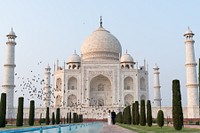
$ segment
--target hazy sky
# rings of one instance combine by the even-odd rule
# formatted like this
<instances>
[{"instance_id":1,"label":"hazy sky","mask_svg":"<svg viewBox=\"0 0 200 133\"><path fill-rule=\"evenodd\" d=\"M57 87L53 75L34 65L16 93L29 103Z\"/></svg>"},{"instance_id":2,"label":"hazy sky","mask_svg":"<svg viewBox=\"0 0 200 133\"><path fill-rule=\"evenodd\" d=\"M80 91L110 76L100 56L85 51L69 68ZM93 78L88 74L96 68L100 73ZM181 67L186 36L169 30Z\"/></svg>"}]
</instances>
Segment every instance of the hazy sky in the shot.
<instances>
[{"instance_id":1,"label":"hazy sky","mask_svg":"<svg viewBox=\"0 0 200 133\"><path fill-rule=\"evenodd\" d=\"M181 0L128 0L124 1L110 0L98 0L100 1L88 0L17 0L0 0L0 81L0 85L3 81L3 64L5 63L6 35L12 26L17 36L16 55L16 77L15 82L16 86L15 105L16 106L18 96L22 96L21 88L20 84L27 78L31 78L35 75L43 79L44 68L49 63L52 68L55 61L59 59L61 64L76 50L80 55L80 48L85 38L99 27L99 16L103 16L103 27L108 30L120 41L124 53L127 48L134 60L139 62L139 65L143 65L143 60L146 59L149 65L149 90L150 98L153 102L153 67L156 62L160 68L161 93L162 99L162 106L171 106L172 79L179 79L181 82L181 89L183 102L183 106L186 106L185 70L185 47L183 35L189 25L195 34L194 38L196 42L195 44L196 62L200 56L200 0L195 0L191 1ZM35 86L43 88L37 82ZM30 98L26 94L25 99ZM29 101L25 100L27 106Z\"/></svg>"}]
</instances>

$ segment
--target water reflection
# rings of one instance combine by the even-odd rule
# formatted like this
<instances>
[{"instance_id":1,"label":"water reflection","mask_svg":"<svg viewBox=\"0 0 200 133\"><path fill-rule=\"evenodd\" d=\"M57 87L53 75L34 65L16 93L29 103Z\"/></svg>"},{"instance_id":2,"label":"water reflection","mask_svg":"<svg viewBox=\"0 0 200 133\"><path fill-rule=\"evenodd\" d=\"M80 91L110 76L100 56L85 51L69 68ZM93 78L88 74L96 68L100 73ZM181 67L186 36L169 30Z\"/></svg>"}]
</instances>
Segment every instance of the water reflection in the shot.
<instances>
[{"instance_id":1,"label":"water reflection","mask_svg":"<svg viewBox=\"0 0 200 133\"><path fill-rule=\"evenodd\" d=\"M104 123L100 122L94 122L92 123L87 123L75 124L71 124L61 125L56 128L47 129L43 129L42 132L38 130L39 131L29 132L32 133L98 133L103 126Z\"/></svg>"}]
</instances>

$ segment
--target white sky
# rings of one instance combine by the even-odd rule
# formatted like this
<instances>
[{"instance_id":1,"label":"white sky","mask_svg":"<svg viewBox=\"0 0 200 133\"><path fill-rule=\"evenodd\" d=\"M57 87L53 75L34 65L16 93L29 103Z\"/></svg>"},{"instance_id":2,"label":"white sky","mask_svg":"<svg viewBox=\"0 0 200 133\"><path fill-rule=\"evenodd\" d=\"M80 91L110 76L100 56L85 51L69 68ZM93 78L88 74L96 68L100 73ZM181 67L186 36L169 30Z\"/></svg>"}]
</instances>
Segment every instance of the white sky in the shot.
<instances>
[{"instance_id":1,"label":"white sky","mask_svg":"<svg viewBox=\"0 0 200 133\"><path fill-rule=\"evenodd\" d=\"M99 16L103 16L103 26L113 34L120 41L124 53L127 48L129 53L133 56L134 60L139 62L140 65L143 65L143 60L146 59L149 65L149 82L150 98L153 102L153 67L156 62L160 68L160 78L161 84L162 106L171 106L171 95L172 85L171 83L173 79L179 79L181 82L181 87L183 103L186 107L185 69L185 47L183 35L189 25L195 34L194 38L196 42L195 44L196 62L200 56L200 1L196 0L191 1L181 0L169 0L165 1L157 0L128 0L124 1L108 0L95 1L91 0L22 0L0 0L0 81L1 85L3 81L3 64L5 63L6 35L12 26L17 36L18 36L16 40L16 72L19 79L15 79L16 89L17 91L15 97L15 107L17 104L17 97L22 96L20 84L27 78L33 79L34 75L40 78L43 79L44 68L49 63L52 68L55 61L59 59L62 64L73 52L76 48L78 54L80 54L80 48L85 38L98 28L99 24ZM29 101L25 99L25 105L29 107ZM35 86L42 88L37 82ZM27 94L24 99L30 98ZM40 104L39 100L36 105Z\"/></svg>"}]
</instances>

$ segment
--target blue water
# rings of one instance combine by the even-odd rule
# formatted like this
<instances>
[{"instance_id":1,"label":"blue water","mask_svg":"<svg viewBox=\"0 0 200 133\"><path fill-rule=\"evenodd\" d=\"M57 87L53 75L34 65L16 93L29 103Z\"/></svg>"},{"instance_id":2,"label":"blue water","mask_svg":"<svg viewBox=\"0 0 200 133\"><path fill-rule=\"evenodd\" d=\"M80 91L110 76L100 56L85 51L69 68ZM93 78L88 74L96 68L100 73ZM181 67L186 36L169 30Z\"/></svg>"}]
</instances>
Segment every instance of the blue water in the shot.
<instances>
[{"instance_id":1,"label":"blue water","mask_svg":"<svg viewBox=\"0 0 200 133\"><path fill-rule=\"evenodd\" d=\"M103 127L103 123L101 122L90 122L92 123L88 123L72 124L65 124L53 126L36 127L34 128L25 128L13 130L0 131L0 133L17 133L21 132L36 133L98 133L101 129Z\"/></svg>"}]
</instances>

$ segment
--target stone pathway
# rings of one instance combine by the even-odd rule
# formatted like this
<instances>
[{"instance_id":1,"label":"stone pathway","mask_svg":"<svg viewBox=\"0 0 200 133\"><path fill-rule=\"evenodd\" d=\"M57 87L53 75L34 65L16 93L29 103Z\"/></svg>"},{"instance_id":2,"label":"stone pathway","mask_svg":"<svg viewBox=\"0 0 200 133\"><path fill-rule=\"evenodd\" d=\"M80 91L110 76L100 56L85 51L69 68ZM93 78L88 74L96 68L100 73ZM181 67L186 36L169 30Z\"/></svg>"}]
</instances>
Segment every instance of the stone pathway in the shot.
<instances>
[{"instance_id":1,"label":"stone pathway","mask_svg":"<svg viewBox=\"0 0 200 133\"><path fill-rule=\"evenodd\" d=\"M189 128L193 128L200 129L200 125L184 125L184 127Z\"/></svg>"},{"instance_id":2,"label":"stone pathway","mask_svg":"<svg viewBox=\"0 0 200 133\"><path fill-rule=\"evenodd\" d=\"M184 127L185 128L189 128L200 129L200 125L189 125L185 124ZM168 124L168 126L173 127L173 124Z\"/></svg>"},{"instance_id":3,"label":"stone pathway","mask_svg":"<svg viewBox=\"0 0 200 133\"><path fill-rule=\"evenodd\" d=\"M136 132L123 128L117 125L107 125L107 122L106 125L105 123L103 127L100 131L100 133L136 133Z\"/></svg>"}]
</instances>

